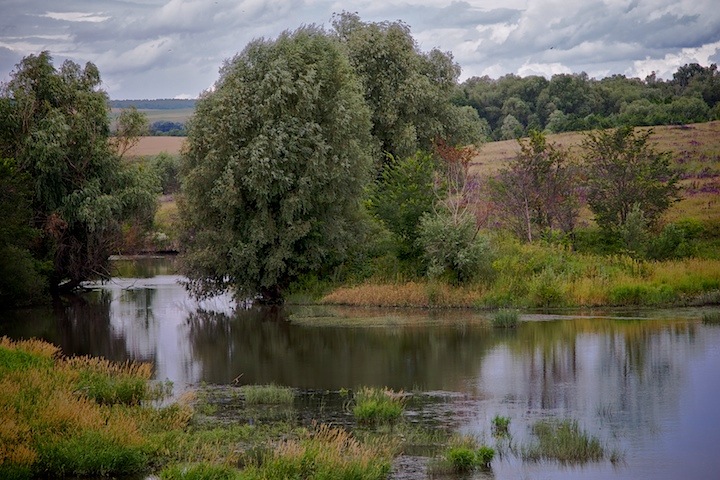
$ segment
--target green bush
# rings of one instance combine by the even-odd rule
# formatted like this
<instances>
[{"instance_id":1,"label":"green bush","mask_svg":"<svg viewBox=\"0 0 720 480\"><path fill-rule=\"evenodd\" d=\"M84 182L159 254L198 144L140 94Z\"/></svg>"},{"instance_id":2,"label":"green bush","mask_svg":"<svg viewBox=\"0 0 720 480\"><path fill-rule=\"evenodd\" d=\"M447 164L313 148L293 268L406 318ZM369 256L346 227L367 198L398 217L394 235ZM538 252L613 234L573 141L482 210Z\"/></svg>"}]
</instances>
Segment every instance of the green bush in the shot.
<instances>
[{"instance_id":1,"label":"green bush","mask_svg":"<svg viewBox=\"0 0 720 480\"><path fill-rule=\"evenodd\" d=\"M677 295L673 287L666 285L654 285L638 284L636 285L619 285L611 288L609 295L610 302L614 305L648 305L669 304L676 300Z\"/></svg>"},{"instance_id":2,"label":"green bush","mask_svg":"<svg viewBox=\"0 0 720 480\"><path fill-rule=\"evenodd\" d=\"M475 281L482 281L489 283L494 278L495 272L492 265L494 257L488 238L478 233L474 217L467 215L455 217L446 212L427 213L421 218L418 230L418 244L422 249L427 266L427 274L431 279L444 278L453 283L467 283Z\"/></svg>"}]
</instances>

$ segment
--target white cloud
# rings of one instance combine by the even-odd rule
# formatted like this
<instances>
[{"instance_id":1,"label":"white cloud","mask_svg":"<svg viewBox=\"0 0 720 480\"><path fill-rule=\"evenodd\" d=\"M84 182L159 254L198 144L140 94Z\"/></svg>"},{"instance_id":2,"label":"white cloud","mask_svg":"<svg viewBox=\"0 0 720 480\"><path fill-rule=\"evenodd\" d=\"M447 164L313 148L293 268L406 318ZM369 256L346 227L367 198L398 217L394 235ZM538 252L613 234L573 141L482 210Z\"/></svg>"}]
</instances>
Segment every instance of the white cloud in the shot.
<instances>
[{"instance_id":1,"label":"white cloud","mask_svg":"<svg viewBox=\"0 0 720 480\"><path fill-rule=\"evenodd\" d=\"M632 69L628 69L628 75L644 78L654 72L660 78L672 78L673 73L677 71L678 67L682 66L689 63L697 63L706 66L712 63L710 59L720 51L720 41L712 43L692 48L685 48L678 52L667 53L661 58L651 58L647 57L643 60L634 61Z\"/></svg>"},{"instance_id":2,"label":"white cloud","mask_svg":"<svg viewBox=\"0 0 720 480\"><path fill-rule=\"evenodd\" d=\"M223 61L243 49L255 37L275 38L282 30L292 30L309 23L329 25L333 12L357 11L363 21L401 20L409 24L421 49L451 51L463 70L462 79L477 75L501 76L508 73L548 75L584 71L593 76L621 73L642 77L654 70L667 79L684 63L697 62L707 66L717 53L720 42L720 11L715 0L385 0L362 0L351 3L338 0L151 0L118 2L107 0L66 0L49 9L47 0L24 0L0 13L0 82L24 56L49 49L58 65L67 58L81 64L87 61L97 63L112 98L167 97L202 91L217 78L217 72Z\"/></svg>"},{"instance_id":3,"label":"white cloud","mask_svg":"<svg viewBox=\"0 0 720 480\"><path fill-rule=\"evenodd\" d=\"M93 23L102 22L112 17L98 13L70 12L47 12L41 16L56 20L60 20L72 22L89 22Z\"/></svg>"}]
</instances>

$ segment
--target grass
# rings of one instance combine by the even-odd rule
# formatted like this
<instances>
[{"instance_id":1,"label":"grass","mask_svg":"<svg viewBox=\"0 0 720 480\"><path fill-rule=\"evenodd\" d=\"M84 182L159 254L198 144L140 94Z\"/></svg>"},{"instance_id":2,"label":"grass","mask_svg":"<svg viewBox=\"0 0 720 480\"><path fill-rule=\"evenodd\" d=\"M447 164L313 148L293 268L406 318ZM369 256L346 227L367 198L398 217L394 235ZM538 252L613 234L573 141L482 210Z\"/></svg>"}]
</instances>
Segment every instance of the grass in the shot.
<instances>
[{"instance_id":1,"label":"grass","mask_svg":"<svg viewBox=\"0 0 720 480\"><path fill-rule=\"evenodd\" d=\"M240 388L240 392L243 396L247 405L269 404L280 405L292 405L294 400L294 394L292 389L288 387L284 387L273 385L245 385Z\"/></svg>"},{"instance_id":2,"label":"grass","mask_svg":"<svg viewBox=\"0 0 720 480\"><path fill-rule=\"evenodd\" d=\"M405 395L401 392L397 392L387 389L364 387L355 393L354 401L353 414L359 423L366 425L393 424L402 416L405 406Z\"/></svg>"},{"instance_id":3,"label":"grass","mask_svg":"<svg viewBox=\"0 0 720 480\"><path fill-rule=\"evenodd\" d=\"M173 426L184 426L189 418L187 410L178 406L173 410L156 410L141 404L161 394L147 384L151 371L149 365L133 363L116 364L100 359L63 357L57 347L39 340L17 341L0 338L0 469L0 478L28 478L40 475L52 477L73 476L118 476L145 471L154 453L148 436L154 431L163 431Z\"/></svg>"},{"instance_id":4,"label":"grass","mask_svg":"<svg viewBox=\"0 0 720 480\"><path fill-rule=\"evenodd\" d=\"M494 264L497 275L492 285L472 285L462 287L433 283L435 289L441 288L443 293L430 302L427 293L431 282L423 280L394 284L368 282L360 285L339 287L323 298L320 302L327 304L366 306L497 308L501 307L530 308L618 306L680 306L715 302L713 292L720 291L720 259L708 258L691 258L662 261L642 261L623 255L605 255L575 252L560 246L538 244L522 244L509 240L503 240Z\"/></svg>"},{"instance_id":5,"label":"grass","mask_svg":"<svg viewBox=\"0 0 720 480\"><path fill-rule=\"evenodd\" d=\"M496 453L494 449L488 446L478 444L477 440L472 437L462 436L453 439L439 458L432 463L430 469L433 474L445 474L449 473L464 474L481 469L489 469L492 461Z\"/></svg>"},{"instance_id":6,"label":"grass","mask_svg":"<svg viewBox=\"0 0 720 480\"><path fill-rule=\"evenodd\" d=\"M493 327L500 328L517 328L519 321L519 313L517 310L509 309L501 309L496 312L491 321Z\"/></svg>"},{"instance_id":7,"label":"grass","mask_svg":"<svg viewBox=\"0 0 720 480\"><path fill-rule=\"evenodd\" d=\"M497 415L492 419L492 429L493 435L498 436L507 436L509 433L509 426L511 419L508 417Z\"/></svg>"},{"instance_id":8,"label":"grass","mask_svg":"<svg viewBox=\"0 0 720 480\"><path fill-rule=\"evenodd\" d=\"M712 311L703 313L702 318L702 323L708 325L720 325L720 311Z\"/></svg>"},{"instance_id":9,"label":"grass","mask_svg":"<svg viewBox=\"0 0 720 480\"><path fill-rule=\"evenodd\" d=\"M522 457L526 460L536 461L541 460L556 460L564 464L577 464L600 461L605 457L606 453L599 440L580 429L577 420L559 420L552 419L539 421L532 426L532 431L539 441L522 450Z\"/></svg>"}]
</instances>

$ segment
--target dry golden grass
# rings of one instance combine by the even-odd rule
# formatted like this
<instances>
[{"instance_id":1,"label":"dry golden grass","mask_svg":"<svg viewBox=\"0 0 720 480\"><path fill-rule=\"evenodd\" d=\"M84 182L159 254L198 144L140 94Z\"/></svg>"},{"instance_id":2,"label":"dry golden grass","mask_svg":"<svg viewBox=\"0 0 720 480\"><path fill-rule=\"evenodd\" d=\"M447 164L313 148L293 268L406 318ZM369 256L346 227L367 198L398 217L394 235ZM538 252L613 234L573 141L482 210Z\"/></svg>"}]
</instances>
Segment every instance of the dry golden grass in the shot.
<instances>
[{"instance_id":1,"label":"dry golden grass","mask_svg":"<svg viewBox=\"0 0 720 480\"><path fill-rule=\"evenodd\" d=\"M320 303L340 305L361 306L421 307L425 308L440 307L472 307L477 299L483 295L483 286L456 287L441 283L426 281L416 281L399 284L376 284L368 283L355 286L338 288L323 298Z\"/></svg>"},{"instance_id":2,"label":"dry golden grass","mask_svg":"<svg viewBox=\"0 0 720 480\"><path fill-rule=\"evenodd\" d=\"M128 158L134 157L153 156L163 152L173 155L179 155L183 146L185 141L185 137L165 136L145 136L140 138L138 143L125 153Z\"/></svg>"},{"instance_id":3,"label":"dry golden grass","mask_svg":"<svg viewBox=\"0 0 720 480\"><path fill-rule=\"evenodd\" d=\"M709 122L682 126L666 126L642 127L637 129L644 131L652 127L654 133L650 138L651 143L658 151L670 151L677 157L685 156L696 157L703 157L708 161L720 162L720 121ZM481 146L478 155L472 160L473 172L482 176L493 174L510 161L520 151L517 140L508 140L486 143ZM572 156L579 156L581 152L581 145L585 137L585 132L567 132L558 134L547 135L548 142L569 149Z\"/></svg>"}]
</instances>

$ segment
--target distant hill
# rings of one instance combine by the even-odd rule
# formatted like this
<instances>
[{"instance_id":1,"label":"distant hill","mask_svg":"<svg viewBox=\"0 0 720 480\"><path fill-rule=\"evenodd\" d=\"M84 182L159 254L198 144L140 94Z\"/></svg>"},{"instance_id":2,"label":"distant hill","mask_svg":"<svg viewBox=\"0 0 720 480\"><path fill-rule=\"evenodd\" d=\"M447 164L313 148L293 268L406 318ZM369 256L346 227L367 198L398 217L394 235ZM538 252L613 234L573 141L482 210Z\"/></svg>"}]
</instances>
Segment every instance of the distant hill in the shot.
<instances>
[{"instance_id":1,"label":"distant hill","mask_svg":"<svg viewBox=\"0 0 720 480\"><path fill-rule=\"evenodd\" d=\"M144 110L162 110L185 109L194 109L197 99L138 99L136 100L110 100L109 103L110 107L114 109L119 109L128 108L134 105L137 109Z\"/></svg>"}]
</instances>

